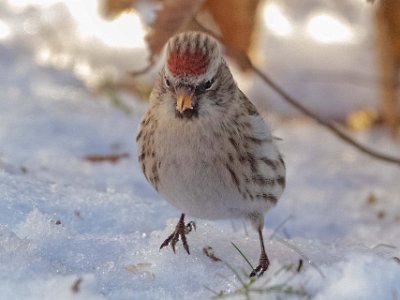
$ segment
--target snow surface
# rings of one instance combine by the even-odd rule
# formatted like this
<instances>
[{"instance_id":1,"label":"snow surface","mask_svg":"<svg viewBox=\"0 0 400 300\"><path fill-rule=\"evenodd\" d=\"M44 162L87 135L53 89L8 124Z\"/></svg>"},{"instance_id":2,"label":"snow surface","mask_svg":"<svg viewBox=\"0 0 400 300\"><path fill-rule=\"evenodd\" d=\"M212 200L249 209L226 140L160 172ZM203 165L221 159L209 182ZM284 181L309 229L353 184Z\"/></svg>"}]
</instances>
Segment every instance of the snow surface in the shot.
<instances>
[{"instance_id":1,"label":"snow surface","mask_svg":"<svg viewBox=\"0 0 400 300\"><path fill-rule=\"evenodd\" d=\"M0 299L208 299L215 296L209 289L237 299L244 297L241 281L250 282L243 274L252 270L231 243L235 243L255 266L259 255L258 238L249 226L240 222L213 222L196 219L197 229L188 236L192 255L187 255L179 244L176 256L170 249L159 250L159 245L174 228L180 213L161 198L146 181L138 166L135 139L136 128L147 104L126 94L118 95L134 109L132 114L125 113L112 105L106 98L88 93L82 83L74 77L73 70L58 70L37 65L30 51L10 43L0 43L0 250ZM400 294L400 265L393 257L400 257L400 241L399 237L400 213L399 167L374 161L343 144L326 131L303 119L289 119L267 114L275 135L284 139L279 143L287 165L287 188L277 207L266 216L265 239L271 265L263 277L251 284L252 288L270 288L269 292L251 293L251 299L282 298L300 299L307 296L319 299L397 299ZM290 91L327 114L333 110L337 116L360 105L359 99L375 99L371 90L350 86L345 89L331 88L335 93L327 95L323 86L313 90L296 83L300 73L282 81ZM313 55L318 69L331 66L323 55L302 52L303 60L294 58L286 69L279 62L291 56L290 44L276 42L276 48L270 47L272 60L265 63L279 79L291 68L303 69ZM400 143L389 139L381 128L356 134L356 138L382 152L400 156ZM342 62L331 67L360 65L368 73L373 64L364 64L372 55L363 51L357 61L357 47L352 48L350 58L340 54L338 46L329 53ZM85 155L129 153L129 157L116 162L93 163L84 159ZM260 105L265 91L257 81L250 89ZM342 99L347 95L352 101L331 105L319 103L319 99ZM214 262L202 252L208 245L223 262ZM350 17L364 18L365 14L348 9ZM36 48L37 43L27 39L28 49ZM297 273L300 258L304 263ZM285 53L273 50L286 49Z\"/></svg>"}]
</instances>

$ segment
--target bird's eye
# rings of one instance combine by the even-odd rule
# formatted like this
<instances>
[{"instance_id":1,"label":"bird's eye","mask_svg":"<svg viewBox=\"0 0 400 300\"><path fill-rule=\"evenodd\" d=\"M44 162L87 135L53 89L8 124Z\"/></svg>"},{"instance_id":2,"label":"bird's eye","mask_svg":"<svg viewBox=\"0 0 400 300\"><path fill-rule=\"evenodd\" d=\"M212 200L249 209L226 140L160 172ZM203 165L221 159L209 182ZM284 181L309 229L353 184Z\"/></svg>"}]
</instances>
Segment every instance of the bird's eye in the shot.
<instances>
[{"instance_id":1,"label":"bird's eye","mask_svg":"<svg viewBox=\"0 0 400 300\"><path fill-rule=\"evenodd\" d=\"M212 87L214 80L209 80L205 82L204 85L204 89L207 90L208 90Z\"/></svg>"},{"instance_id":2,"label":"bird's eye","mask_svg":"<svg viewBox=\"0 0 400 300\"><path fill-rule=\"evenodd\" d=\"M165 77L165 84L168 88L169 86L170 88L171 84L169 79Z\"/></svg>"}]
</instances>

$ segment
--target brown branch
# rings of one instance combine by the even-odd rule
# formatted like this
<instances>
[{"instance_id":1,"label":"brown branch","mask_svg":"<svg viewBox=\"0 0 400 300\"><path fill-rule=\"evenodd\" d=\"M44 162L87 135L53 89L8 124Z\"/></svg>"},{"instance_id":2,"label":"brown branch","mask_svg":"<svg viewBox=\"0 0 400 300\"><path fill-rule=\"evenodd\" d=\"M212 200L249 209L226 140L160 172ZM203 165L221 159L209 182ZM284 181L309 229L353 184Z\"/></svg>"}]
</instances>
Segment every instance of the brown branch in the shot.
<instances>
[{"instance_id":1,"label":"brown branch","mask_svg":"<svg viewBox=\"0 0 400 300\"><path fill-rule=\"evenodd\" d=\"M361 152L370 156L376 159L391 163L400 164L400 158L395 157L380 153L369 148L361 144L352 138L332 123L323 119L307 108L301 104L295 99L290 96L277 84L268 76L252 64L249 58L250 68L267 84L287 102L304 114L317 122L322 126L330 131L343 141L352 146Z\"/></svg>"},{"instance_id":2,"label":"brown branch","mask_svg":"<svg viewBox=\"0 0 400 300\"><path fill-rule=\"evenodd\" d=\"M349 145L355 148L361 152L373 158L383 161L400 165L400 158L387 155L373 150L363 145L355 140L332 123L323 119L306 107L304 106L296 99L287 94L280 86L267 75L254 65L245 51L237 51L227 48L226 50L229 55L236 57L237 60L242 62L248 64L249 68L288 103L304 114L318 123L323 127L335 135L340 139ZM210 30L206 28L195 18L192 20L205 32L211 35L221 42L221 37L220 37ZM152 63L141 71L135 73L131 73L132 76L145 73L149 70L152 65Z\"/></svg>"},{"instance_id":3,"label":"brown branch","mask_svg":"<svg viewBox=\"0 0 400 300\"><path fill-rule=\"evenodd\" d=\"M323 119L306 107L301 104L298 100L289 95L276 83L267 75L254 65L245 51L235 52L235 53L229 48L225 50L232 56L234 56L243 63L247 63L250 69L256 74L269 86L288 103L307 116L312 119L331 132L343 141L352 146L361 152L379 160L400 165L400 158L395 157L377 152L361 144L352 138L332 123ZM218 40L222 40L215 34L206 28L194 18L194 22L204 30Z\"/></svg>"},{"instance_id":4,"label":"brown branch","mask_svg":"<svg viewBox=\"0 0 400 300\"><path fill-rule=\"evenodd\" d=\"M104 155L98 154L87 155L84 157L82 158L85 159L87 161L94 163L107 162L115 163L122 159L128 158L130 157L129 153L123 153L119 154L108 154Z\"/></svg>"},{"instance_id":5,"label":"brown branch","mask_svg":"<svg viewBox=\"0 0 400 300\"><path fill-rule=\"evenodd\" d=\"M154 66L155 65L155 61L150 59L148 65L141 69L133 71L129 71L128 74L133 77L144 75L148 73Z\"/></svg>"}]
</instances>

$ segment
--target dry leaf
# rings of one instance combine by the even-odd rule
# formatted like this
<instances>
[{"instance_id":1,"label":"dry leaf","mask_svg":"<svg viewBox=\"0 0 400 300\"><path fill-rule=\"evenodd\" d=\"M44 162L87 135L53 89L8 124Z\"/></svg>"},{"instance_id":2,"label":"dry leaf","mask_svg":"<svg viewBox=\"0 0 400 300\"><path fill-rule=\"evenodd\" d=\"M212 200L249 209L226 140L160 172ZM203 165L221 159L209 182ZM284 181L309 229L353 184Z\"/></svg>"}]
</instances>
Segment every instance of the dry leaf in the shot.
<instances>
[{"instance_id":1,"label":"dry leaf","mask_svg":"<svg viewBox=\"0 0 400 300\"><path fill-rule=\"evenodd\" d=\"M121 153L123 154L119 154L101 155L88 155L83 158L86 160L94 163L103 162L108 162L115 163L121 159L130 157L129 153Z\"/></svg>"},{"instance_id":2,"label":"dry leaf","mask_svg":"<svg viewBox=\"0 0 400 300\"><path fill-rule=\"evenodd\" d=\"M375 205L377 202L377 198L375 194L374 193L370 193L367 198L367 204L370 205Z\"/></svg>"},{"instance_id":3,"label":"dry leaf","mask_svg":"<svg viewBox=\"0 0 400 300\"><path fill-rule=\"evenodd\" d=\"M350 114L347 119L347 124L349 128L359 131L368 129L372 127L376 122L378 118L376 113L372 111L367 110L363 110L361 111L357 111Z\"/></svg>"},{"instance_id":4,"label":"dry leaf","mask_svg":"<svg viewBox=\"0 0 400 300\"><path fill-rule=\"evenodd\" d=\"M385 211L381 210L377 212L377 218L381 220L385 218L386 214Z\"/></svg>"},{"instance_id":5,"label":"dry leaf","mask_svg":"<svg viewBox=\"0 0 400 300\"><path fill-rule=\"evenodd\" d=\"M109 18L114 18L124 12L131 11L136 1L137 0L102 0L101 3L100 8L100 12L104 17Z\"/></svg>"},{"instance_id":6,"label":"dry leaf","mask_svg":"<svg viewBox=\"0 0 400 300\"><path fill-rule=\"evenodd\" d=\"M73 284L71 287L71 291L76 294L77 293L81 292L80 291L80 286L83 280L82 278L78 278Z\"/></svg>"},{"instance_id":7,"label":"dry leaf","mask_svg":"<svg viewBox=\"0 0 400 300\"><path fill-rule=\"evenodd\" d=\"M256 12L260 0L237 0L223 1L207 0L204 4L204 0L164 0L162 8L157 14L155 22L151 26L150 30L146 36L146 40L151 54L150 61L152 62L157 55L161 52L165 44L171 36L179 32L187 30L202 30L206 28L219 35L221 41L226 48L226 53L230 56L244 69L248 68L248 61L242 57L240 53L249 51L251 43L251 38L256 18ZM211 16L212 22L206 21L208 25L202 24L200 26L192 21L200 9L204 12ZM217 28L209 28L210 23L214 23Z\"/></svg>"},{"instance_id":8,"label":"dry leaf","mask_svg":"<svg viewBox=\"0 0 400 300\"><path fill-rule=\"evenodd\" d=\"M163 3L162 8L158 11L155 22L151 26L151 28L145 38L147 42L151 55L151 61L159 54L170 37L179 32L186 29L189 23L190 23L204 1L205 0L164 0Z\"/></svg>"},{"instance_id":9,"label":"dry leaf","mask_svg":"<svg viewBox=\"0 0 400 300\"><path fill-rule=\"evenodd\" d=\"M223 1L207 0L204 5L203 8L211 14L218 27L221 37L222 42L228 50L227 55L233 54L232 59L233 57L242 69L248 68L248 64L240 59L234 54L242 52L249 52L251 44L251 39L256 19L256 14L259 0L235 0Z\"/></svg>"},{"instance_id":10,"label":"dry leaf","mask_svg":"<svg viewBox=\"0 0 400 300\"><path fill-rule=\"evenodd\" d=\"M213 261L218 262L216 261L221 261L221 259L215 256L213 248L211 246L207 246L203 248L203 250L204 254L208 257Z\"/></svg>"}]
</instances>

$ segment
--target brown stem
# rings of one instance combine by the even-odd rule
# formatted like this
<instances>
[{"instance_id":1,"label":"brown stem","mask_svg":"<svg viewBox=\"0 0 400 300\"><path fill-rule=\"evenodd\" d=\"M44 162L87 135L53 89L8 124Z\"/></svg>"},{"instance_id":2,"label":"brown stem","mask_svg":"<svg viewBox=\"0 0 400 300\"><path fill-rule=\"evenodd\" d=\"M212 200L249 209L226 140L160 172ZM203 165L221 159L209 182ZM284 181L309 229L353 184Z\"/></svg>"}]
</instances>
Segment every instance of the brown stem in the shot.
<instances>
[{"instance_id":1,"label":"brown stem","mask_svg":"<svg viewBox=\"0 0 400 300\"><path fill-rule=\"evenodd\" d=\"M251 60L245 51L234 51L228 48L227 51L230 55L236 58L243 63L247 63L250 69L256 74L268 85L288 103L304 114L312 119L331 132L343 141L352 146L361 152L379 160L400 165L400 158L395 157L377 152L361 144L342 131L332 123L323 119L306 107L301 104L298 100L288 95L280 86L253 64ZM221 38L206 28L194 18L194 22L204 30L218 40L221 41Z\"/></svg>"},{"instance_id":2,"label":"brown stem","mask_svg":"<svg viewBox=\"0 0 400 300\"><path fill-rule=\"evenodd\" d=\"M361 152L370 156L376 159L391 163L400 164L400 158L395 157L380 153L373 150L363 145L356 141L340 129L330 122L323 119L301 104L295 99L290 96L277 84L259 69L253 65L249 58L249 65L252 70L266 83L287 102L307 116L314 120L337 136L339 138L360 151Z\"/></svg>"},{"instance_id":3,"label":"brown stem","mask_svg":"<svg viewBox=\"0 0 400 300\"><path fill-rule=\"evenodd\" d=\"M141 69L133 71L128 72L129 75L134 77L139 76L146 74L150 71L153 66L154 68L155 62L152 60L150 60L148 65Z\"/></svg>"}]
</instances>

